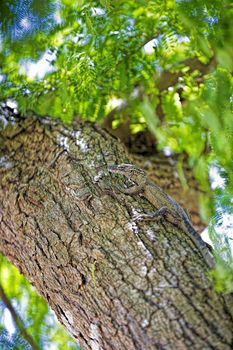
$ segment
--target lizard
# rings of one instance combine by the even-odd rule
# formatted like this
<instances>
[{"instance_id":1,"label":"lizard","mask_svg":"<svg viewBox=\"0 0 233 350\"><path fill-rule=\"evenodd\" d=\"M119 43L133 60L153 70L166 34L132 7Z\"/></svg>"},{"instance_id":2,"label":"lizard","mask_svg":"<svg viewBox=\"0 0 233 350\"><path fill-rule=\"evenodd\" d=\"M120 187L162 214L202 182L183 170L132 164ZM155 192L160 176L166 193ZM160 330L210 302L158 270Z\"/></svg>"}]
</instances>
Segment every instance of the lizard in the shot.
<instances>
[{"instance_id":1,"label":"lizard","mask_svg":"<svg viewBox=\"0 0 233 350\"><path fill-rule=\"evenodd\" d=\"M190 220L188 213L171 197L167 194L158 186L147 178L145 171L131 164L116 164L108 166L108 169L110 173L122 175L134 183L131 187L118 189L122 192L129 195L140 194L148 200L156 209L153 213L147 214L139 214L133 218L137 221L148 220L155 220L159 218L168 216L171 222L176 225L187 234L201 253L209 268L213 269L215 265L213 256L211 253L210 246L202 240L201 236L195 230Z\"/></svg>"}]
</instances>

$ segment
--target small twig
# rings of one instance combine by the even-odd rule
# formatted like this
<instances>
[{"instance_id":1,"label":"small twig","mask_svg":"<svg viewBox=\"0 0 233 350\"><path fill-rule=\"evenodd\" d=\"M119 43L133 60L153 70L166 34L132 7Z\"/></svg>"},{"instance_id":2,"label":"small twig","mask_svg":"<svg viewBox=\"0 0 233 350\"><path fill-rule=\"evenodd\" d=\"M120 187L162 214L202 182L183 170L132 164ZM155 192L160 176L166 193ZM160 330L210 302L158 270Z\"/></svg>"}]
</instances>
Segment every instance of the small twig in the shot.
<instances>
[{"instance_id":1,"label":"small twig","mask_svg":"<svg viewBox=\"0 0 233 350\"><path fill-rule=\"evenodd\" d=\"M33 350L40 350L40 348L35 342L31 335L27 332L23 322L20 317L16 312L13 306L12 305L10 300L5 293L4 289L2 287L0 283L0 297L10 312L13 319L18 328L20 333L23 337L31 346Z\"/></svg>"}]
</instances>

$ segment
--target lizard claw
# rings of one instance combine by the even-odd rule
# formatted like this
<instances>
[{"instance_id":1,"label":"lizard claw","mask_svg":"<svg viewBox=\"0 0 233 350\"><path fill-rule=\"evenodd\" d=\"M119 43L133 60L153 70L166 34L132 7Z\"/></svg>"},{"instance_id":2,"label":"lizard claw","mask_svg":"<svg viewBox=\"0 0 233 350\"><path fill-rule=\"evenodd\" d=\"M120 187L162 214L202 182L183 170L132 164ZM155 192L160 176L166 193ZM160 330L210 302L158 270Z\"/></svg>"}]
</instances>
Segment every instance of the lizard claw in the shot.
<instances>
[{"instance_id":1,"label":"lizard claw","mask_svg":"<svg viewBox=\"0 0 233 350\"><path fill-rule=\"evenodd\" d=\"M168 212L168 208L166 207L161 207L161 208L152 213L148 214L143 214L137 213L133 215L133 220L138 221L157 220L158 220L165 216Z\"/></svg>"},{"instance_id":2,"label":"lizard claw","mask_svg":"<svg viewBox=\"0 0 233 350\"><path fill-rule=\"evenodd\" d=\"M145 220L144 219L144 217L146 214L135 213L132 218L133 218L133 220L137 222Z\"/></svg>"}]
</instances>

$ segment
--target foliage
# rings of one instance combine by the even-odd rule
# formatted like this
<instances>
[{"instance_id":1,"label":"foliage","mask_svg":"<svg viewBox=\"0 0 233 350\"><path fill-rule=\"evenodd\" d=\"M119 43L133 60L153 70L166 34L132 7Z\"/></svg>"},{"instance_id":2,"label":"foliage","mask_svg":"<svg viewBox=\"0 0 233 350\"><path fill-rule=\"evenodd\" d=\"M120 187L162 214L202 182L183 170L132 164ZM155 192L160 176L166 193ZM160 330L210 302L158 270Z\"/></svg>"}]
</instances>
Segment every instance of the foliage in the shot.
<instances>
[{"instance_id":1,"label":"foliage","mask_svg":"<svg viewBox=\"0 0 233 350\"><path fill-rule=\"evenodd\" d=\"M147 127L155 135L159 149L170 148L173 153L186 154L195 175L205 190L209 191L209 172L214 166L224 179L224 185L213 188L214 208L210 214L210 204L206 202L201 211L206 216L212 215L211 230L219 263L213 275L218 291L233 291L232 282L225 288L221 280L230 280L233 271L231 255L227 245L216 238L215 229L226 213L232 213L233 173L233 139L232 92L233 46L231 40L233 33L231 22L233 11L232 1L228 0L158 0L98 1L68 0L52 1L22 0L16 5L16 1L5 1L1 2L0 23L0 63L0 99L5 100L10 98L16 100L21 112L31 109L42 115L49 114L68 122L75 116L88 120L100 122L109 117L113 100L122 104L114 114L113 126L130 119L132 132L140 131ZM37 328L47 312L41 307L41 315L34 319ZM32 301L29 301L29 314L35 313ZM8 292L17 299L17 290L12 291L6 286ZM229 254L222 254L220 246L227 250ZM34 73L38 66L40 62L40 70Z\"/></svg>"}]
</instances>

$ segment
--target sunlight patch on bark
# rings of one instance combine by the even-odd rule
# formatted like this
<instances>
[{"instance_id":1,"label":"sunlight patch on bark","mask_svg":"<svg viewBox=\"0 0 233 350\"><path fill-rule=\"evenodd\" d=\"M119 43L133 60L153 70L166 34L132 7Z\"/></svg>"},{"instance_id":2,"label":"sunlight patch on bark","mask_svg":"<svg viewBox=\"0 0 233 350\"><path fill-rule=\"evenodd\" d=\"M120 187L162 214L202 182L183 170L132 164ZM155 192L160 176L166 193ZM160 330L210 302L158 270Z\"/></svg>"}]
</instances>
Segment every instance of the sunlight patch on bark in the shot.
<instances>
[{"instance_id":1,"label":"sunlight patch on bark","mask_svg":"<svg viewBox=\"0 0 233 350\"><path fill-rule=\"evenodd\" d=\"M99 333L98 326L95 324L91 323L90 328L91 347L92 350L101 350L101 348L99 342Z\"/></svg>"}]
</instances>

